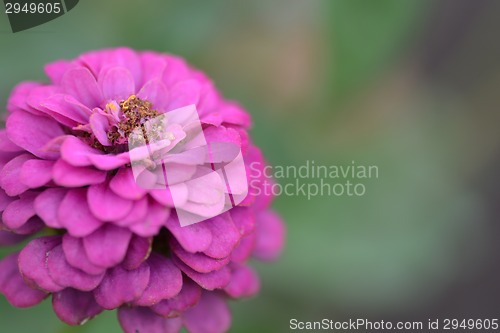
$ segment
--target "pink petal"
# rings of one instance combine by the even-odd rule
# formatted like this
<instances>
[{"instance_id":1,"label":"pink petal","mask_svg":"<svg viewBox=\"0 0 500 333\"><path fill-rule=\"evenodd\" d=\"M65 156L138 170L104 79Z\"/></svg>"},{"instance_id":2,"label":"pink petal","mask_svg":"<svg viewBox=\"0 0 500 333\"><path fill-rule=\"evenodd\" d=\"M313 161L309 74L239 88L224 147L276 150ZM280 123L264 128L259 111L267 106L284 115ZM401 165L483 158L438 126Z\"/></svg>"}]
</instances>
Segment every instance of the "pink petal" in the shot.
<instances>
[{"instance_id":1,"label":"pink petal","mask_svg":"<svg viewBox=\"0 0 500 333\"><path fill-rule=\"evenodd\" d=\"M135 86L134 79L131 74L127 69L120 67L111 67L104 70L99 74L99 83L106 101L110 101L115 100L115 101L126 100L130 96L135 93Z\"/></svg>"},{"instance_id":2,"label":"pink petal","mask_svg":"<svg viewBox=\"0 0 500 333\"><path fill-rule=\"evenodd\" d=\"M111 146L111 142L109 140L107 135L107 131L108 131L110 126L109 125L107 117L99 113L95 113L90 116L90 125L93 133L98 140L101 144L107 146Z\"/></svg>"},{"instance_id":3,"label":"pink petal","mask_svg":"<svg viewBox=\"0 0 500 333\"><path fill-rule=\"evenodd\" d=\"M1 129L3 130L0 130L0 151L5 152L22 152L23 150L22 148L16 145L8 138L7 133L5 129Z\"/></svg>"},{"instance_id":4,"label":"pink petal","mask_svg":"<svg viewBox=\"0 0 500 333\"><path fill-rule=\"evenodd\" d=\"M61 94L55 94L43 100L40 104L49 112L46 112L58 120L58 115L62 116L72 121L72 126L76 126L78 124L86 124L89 122L89 118L92 113L91 109L81 103L73 97L69 95Z\"/></svg>"},{"instance_id":5,"label":"pink petal","mask_svg":"<svg viewBox=\"0 0 500 333\"><path fill-rule=\"evenodd\" d=\"M285 228L281 219L277 214L271 211L266 211L261 213L257 216L256 239L255 249L253 255L260 260L275 260L279 255L284 245Z\"/></svg>"},{"instance_id":6,"label":"pink petal","mask_svg":"<svg viewBox=\"0 0 500 333\"><path fill-rule=\"evenodd\" d=\"M146 194L146 190L138 185L134 179L132 170L129 168L120 168L117 173L111 180L109 185L112 190L118 195L126 199L134 200L142 198Z\"/></svg>"},{"instance_id":7,"label":"pink petal","mask_svg":"<svg viewBox=\"0 0 500 333\"><path fill-rule=\"evenodd\" d=\"M185 325L189 332L194 333L220 333L228 331L231 324L231 317L229 309L223 298L217 294L208 292L204 292L198 304L183 315Z\"/></svg>"},{"instance_id":8,"label":"pink petal","mask_svg":"<svg viewBox=\"0 0 500 333\"><path fill-rule=\"evenodd\" d=\"M163 226L164 226L170 215L170 208L162 206L153 202L148 205L148 211L146 217L142 220L135 223L130 226L130 230L139 235L145 237L156 235Z\"/></svg>"},{"instance_id":9,"label":"pink petal","mask_svg":"<svg viewBox=\"0 0 500 333\"><path fill-rule=\"evenodd\" d=\"M26 191L28 187L19 181L22 165L33 158L30 154L24 154L18 156L14 158L6 164L3 168L0 173L0 185L5 191L9 196L15 196L20 194Z\"/></svg>"},{"instance_id":10,"label":"pink petal","mask_svg":"<svg viewBox=\"0 0 500 333\"><path fill-rule=\"evenodd\" d=\"M197 104L199 100L200 88L200 84L195 80L186 80L176 84L170 88L170 98L167 110L173 110L190 105Z\"/></svg>"},{"instance_id":11,"label":"pink petal","mask_svg":"<svg viewBox=\"0 0 500 333\"><path fill-rule=\"evenodd\" d=\"M185 251L179 243L172 237L170 241L170 246L178 258L182 260L183 262L196 271L202 273L208 273L212 271L218 270L225 266L229 263L229 257L221 259L215 259L207 256L202 253L192 253Z\"/></svg>"},{"instance_id":12,"label":"pink petal","mask_svg":"<svg viewBox=\"0 0 500 333\"><path fill-rule=\"evenodd\" d=\"M107 272L102 282L94 292L95 299L99 305L106 309L114 309L126 303L131 302L139 298L147 287L148 285L150 274L150 270L148 265L146 262L134 270L126 270L119 266L117 266Z\"/></svg>"},{"instance_id":13,"label":"pink petal","mask_svg":"<svg viewBox=\"0 0 500 333\"><path fill-rule=\"evenodd\" d=\"M88 258L86 254L82 238L77 238L72 236L66 233L63 237L62 245L65 257L68 263L75 268L79 269L91 275L98 275L104 272L106 268L93 264Z\"/></svg>"},{"instance_id":14,"label":"pink petal","mask_svg":"<svg viewBox=\"0 0 500 333\"><path fill-rule=\"evenodd\" d=\"M64 287L54 282L50 276L46 264L47 258L52 250L61 243L61 236L52 236L50 237L44 237L36 238L26 245L20 253L18 259L19 269L25 281L29 282L32 287L35 287L47 292L56 292L64 289Z\"/></svg>"},{"instance_id":15,"label":"pink petal","mask_svg":"<svg viewBox=\"0 0 500 333\"><path fill-rule=\"evenodd\" d=\"M59 207L67 192L67 189L61 188L51 188L47 189L38 195L34 202L34 208L37 215L44 221L47 226L54 228L62 228L62 226L58 219L58 213Z\"/></svg>"},{"instance_id":16,"label":"pink petal","mask_svg":"<svg viewBox=\"0 0 500 333\"><path fill-rule=\"evenodd\" d=\"M211 231L205 222L198 223L190 225L183 227L181 227L177 217L172 216L166 221L166 226L173 235L186 251L194 253L195 252L200 252L206 250L210 245L212 241L212 235Z\"/></svg>"},{"instance_id":17,"label":"pink petal","mask_svg":"<svg viewBox=\"0 0 500 333\"><path fill-rule=\"evenodd\" d=\"M154 108L160 111L164 111L168 104L169 96L168 91L164 84L162 83L160 79L156 79L146 82L137 95L140 99L151 101L149 102L153 103Z\"/></svg>"},{"instance_id":18,"label":"pink petal","mask_svg":"<svg viewBox=\"0 0 500 333\"><path fill-rule=\"evenodd\" d=\"M183 282L182 289L178 295L172 298L164 300L152 306L151 308L154 312L163 317L177 317L188 309L194 306L200 299L202 289L198 285L188 278L184 278Z\"/></svg>"},{"instance_id":19,"label":"pink petal","mask_svg":"<svg viewBox=\"0 0 500 333\"><path fill-rule=\"evenodd\" d=\"M8 100L7 105L7 109L9 113L13 113L21 110L23 111L34 112L34 114L41 114L35 110L33 110L27 103L27 99L31 91L38 87L43 86L38 82L22 82L15 87L11 93Z\"/></svg>"},{"instance_id":20,"label":"pink petal","mask_svg":"<svg viewBox=\"0 0 500 333\"><path fill-rule=\"evenodd\" d=\"M44 151L43 148L46 144L56 137L64 135L64 133L58 123L51 119L34 115L23 111L17 111L8 117L6 125L8 138L16 145L23 148L34 155L43 159L54 159L58 157L59 153Z\"/></svg>"},{"instance_id":21,"label":"pink petal","mask_svg":"<svg viewBox=\"0 0 500 333\"><path fill-rule=\"evenodd\" d=\"M204 222L211 231L213 237L212 242L206 250L202 251L207 255L214 258L224 258L229 256L238 243L241 237L240 233L234 224L228 212L205 221Z\"/></svg>"},{"instance_id":22,"label":"pink petal","mask_svg":"<svg viewBox=\"0 0 500 333\"><path fill-rule=\"evenodd\" d=\"M35 211L33 203L36 194L32 193L27 193L17 200L9 204L5 210L2 215L2 221L10 230L14 230L19 228L23 226L30 219L35 215Z\"/></svg>"},{"instance_id":23,"label":"pink petal","mask_svg":"<svg viewBox=\"0 0 500 333\"><path fill-rule=\"evenodd\" d=\"M53 281L59 285L66 287L71 287L83 291L90 291L96 288L100 283L104 277L104 273L96 275L90 275L72 266L66 261L61 244L51 250L47 258L47 266L49 274Z\"/></svg>"},{"instance_id":24,"label":"pink petal","mask_svg":"<svg viewBox=\"0 0 500 333\"><path fill-rule=\"evenodd\" d=\"M0 280L0 293L2 293L13 306L21 308L30 307L40 303L47 295L46 293L31 288L26 284L21 275L18 268L18 253L14 253L4 258L0 261Z\"/></svg>"},{"instance_id":25,"label":"pink petal","mask_svg":"<svg viewBox=\"0 0 500 333\"><path fill-rule=\"evenodd\" d=\"M142 306L150 306L156 304L162 300L171 298L177 295L181 291L182 285L182 275L180 270L174 265L170 259L156 253L152 253L147 262L148 262L150 269L150 277L148 286L140 298L135 301L134 304Z\"/></svg>"},{"instance_id":26,"label":"pink petal","mask_svg":"<svg viewBox=\"0 0 500 333\"><path fill-rule=\"evenodd\" d=\"M0 230L0 246L7 246L14 245L24 240L27 237L24 235L19 235L9 231L4 230Z\"/></svg>"},{"instance_id":27,"label":"pink petal","mask_svg":"<svg viewBox=\"0 0 500 333\"><path fill-rule=\"evenodd\" d=\"M153 239L151 237L149 238L142 237L135 235L133 235L131 240L129 246L126 256L122 263L122 267L128 270L132 270L138 268L149 256L151 252L152 248L152 243Z\"/></svg>"},{"instance_id":28,"label":"pink petal","mask_svg":"<svg viewBox=\"0 0 500 333\"><path fill-rule=\"evenodd\" d=\"M226 266L217 271L213 271L209 273L200 273L195 271L185 264L179 259L175 256L173 256L173 260L176 265L190 278L203 288L207 290L211 290L223 288L230 282L231 274L229 268Z\"/></svg>"},{"instance_id":29,"label":"pink petal","mask_svg":"<svg viewBox=\"0 0 500 333\"><path fill-rule=\"evenodd\" d=\"M128 48L121 47L114 49L89 52L80 56L79 60L94 73L95 77L99 77L99 74L109 66L119 66L128 69L137 83L140 81L141 75L141 63L139 57L135 51Z\"/></svg>"},{"instance_id":30,"label":"pink petal","mask_svg":"<svg viewBox=\"0 0 500 333\"><path fill-rule=\"evenodd\" d=\"M130 200L125 199L112 192L107 183L103 183L90 186L87 195L89 207L94 215L101 220L108 221L114 221L122 219L129 213L134 203Z\"/></svg>"},{"instance_id":31,"label":"pink petal","mask_svg":"<svg viewBox=\"0 0 500 333\"><path fill-rule=\"evenodd\" d=\"M133 206L129 214L124 218L114 222L117 226L129 226L135 223L139 223L143 222L148 214L149 206L149 202L148 197L144 197L140 199L133 202Z\"/></svg>"},{"instance_id":32,"label":"pink petal","mask_svg":"<svg viewBox=\"0 0 500 333\"><path fill-rule=\"evenodd\" d=\"M40 219L36 216L35 216L31 218L19 228L11 229L10 229L1 222L0 223L0 229L10 230L11 231L17 234L22 235L30 235L35 233L39 231L45 227L45 225L41 219Z\"/></svg>"},{"instance_id":33,"label":"pink petal","mask_svg":"<svg viewBox=\"0 0 500 333\"><path fill-rule=\"evenodd\" d=\"M45 185L51 181L52 168L55 162L51 161L41 160L36 159L32 159L27 161L22 165L19 177L19 181L30 188L36 188L41 187Z\"/></svg>"},{"instance_id":34,"label":"pink petal","mask_svg":"<svg viewBox=\"0 0 500 333\"><path fill-rule=\"evenodd\" d=\"M48 64L44 67L46 75L48 76L53 83L58 84L61 82L62 78L67 71L72 68L76 66L76 64L72 61L63 60L59 60Z\"/></svg>"},{"instance_id":35,"label":"pink petal","mask_svg":"<svg viewBox=\"0 0 500 333\"><path fill-rule=\"evenodd\" d=\"M248 235L243 237L242 237L239 243L236 247L231 254L231 261L239 263L243 263L247 261L250 256L251 256L255 246L256 238L255 232Z\"/></svg>"},{"instance_id":36,"label":"pink petal","mask_svg":"<svg viewBox=\"0 0 500 333\"><path fill-rule=\"evenodd\" d=\"M139 332L152 333L178 333L182 325L182 322L180 318L173 318L171 319L163 318L157 315L148 308L142 307L123 307L118 310L118 318L122 328L125 333L135 333Z\"/></svg>"},{"instance_id":37,"label":"pink petal","mask_svg":"<svg viewBox=\"0 0 500 333\"><path fill-rule=\"evenodd\" d=\"M104 225L99 229L90 235L84 238L83 242L87 256L90 262L98 266L105 267L111 267L116 265L123 261L127 252L128 246L132 236L131 232L128 230L108 223Z\"/></svg>"},{"instance_id":38,"label":"pink petal","mask_svg":"<svg viewBox=\"0 0 500 333\"><path fill-rule=\"evenodd\" d=\"M92 215L87 204L87 188L80 188L78 189L72 189L68 191L61 203L58 210L58 220L68 231L72 236L79 237L83 237L89 235L99 228L103 223Z\"/></svg>"},{"instance_id":39,"label":"pink petal","mask_svg":"<svg viewBox=\"0 0 500 333\"><path fill-rule=\"evenodd\" d=\"M234 207L229 211L232 220L242 236L248 235L254 231L255 227L255 216L253 212L250 208L244 207Z\"/></svg>"},{"instance_id":40,"label":"pink petal","mask_svg":"<svg viewBox=\"0 0 500 333\"><path fill-rule=\"evenodd\" d=\"M77 167L73 166L61 159L54 164L52 172L52 177L55 183L61 186L68 187L79 187L96 184L99 184L105 181L106 177L106 173L103 171L88 167Z\"/></svg>"},{"instance_id":41,"label":"pink petal","mask_svg":"<svg viewBox=\"0 0 500 333\"><path fill-rule=\"evenodd\" d=\"M255 295L259 291L260 287L260 281L257 274L248 266L236 264L231 265L232 274L231 281L224 289L228 295L234 298L249 297Z\"/></svg>"},{"instance_id":42,"label":"pink petal","mask_svg":"<svg viewBox=\"0 0 500 333\"><path fill-rule=\"evenodd\" d=\"M94 77L88 69L83 67L73 68L67 71L62 78L61 85L64 89L66 93L73 96L80 102L91 109L100 105L103 101L103 97L101 92Z\"/></svg>"},{"instance_id":43,"label":"pink petal","mask_svg":"<svg viewBox=\"0 0 500 333\"><path fill-rule=\"evenodd\" d=\"M53 294L52 301L52 305L55 313L56 313L60 320L70 325L82 325L92 318L104 310L95 302L94 297L92 293L79 291L72 288L67 288L60 292Z\"/></svg>"},{"instance_id":44,"label":"pink petal","mask_svg":"<svg viewBox=\"0 0 500 333\"><path fill-rule=\"evenodd\" d=\"M140 56L140 60L142 67L142 78L139 86L137 87L141 87L146 83L152 80L161 79L167 64L164 57L153 52L143 52Z\"/></svg>"}]
</instances>

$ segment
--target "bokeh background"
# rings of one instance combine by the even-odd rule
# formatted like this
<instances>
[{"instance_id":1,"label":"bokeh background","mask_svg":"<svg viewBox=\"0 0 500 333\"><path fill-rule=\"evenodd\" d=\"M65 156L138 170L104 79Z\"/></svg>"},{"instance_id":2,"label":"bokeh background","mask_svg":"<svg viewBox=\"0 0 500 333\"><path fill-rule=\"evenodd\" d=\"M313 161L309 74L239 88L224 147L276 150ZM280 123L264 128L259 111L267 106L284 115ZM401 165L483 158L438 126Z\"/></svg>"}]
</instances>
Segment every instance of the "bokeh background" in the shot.
<instances>
[{"instance_id":1,"label":"bokeh background","mask_svg":"<svg viewBox=\"0 0 500 333\"><path fill-rule=\"evenodd\" d=\"M84 51L121 45L178 54L209 74L227 98L239 100L254 117L253 136L272 165L303 165L307 159L323 165L355 163L379 166L379 178L368 181L365 197L279 197L274 204L288 225L287 246L280 261L273 264L255 264L262 277L262 291L257 298L230 303L234 314L231 332L289 332L289 319L306 320L364 318L372 320L425 320L429 318L496 318L500 309L499 175L500 159L500 41L500 1L469 0L414 1L410 0L351 0L167 1L163 0L135 1L86 0L61 18L28 31L12 35L5 15L0 15L0 104L4 111L9 91L22 80L44 80L43 64L61 58L73 58ZM13 309L0 297L0 331L13 333L120 332L114 313L103 314L82 327L72 328L60 323L50 308L50 300L30 310Z\"/></svg>"}]
</instances>

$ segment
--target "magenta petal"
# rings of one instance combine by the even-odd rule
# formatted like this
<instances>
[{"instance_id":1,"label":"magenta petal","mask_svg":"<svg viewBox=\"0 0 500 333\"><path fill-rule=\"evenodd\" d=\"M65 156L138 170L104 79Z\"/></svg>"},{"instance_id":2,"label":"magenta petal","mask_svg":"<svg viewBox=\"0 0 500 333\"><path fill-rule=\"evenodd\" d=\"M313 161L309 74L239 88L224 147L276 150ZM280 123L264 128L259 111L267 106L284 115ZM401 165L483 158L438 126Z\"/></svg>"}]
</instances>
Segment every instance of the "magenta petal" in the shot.
<instances>
[{"instance_id":1,"label":"magenta petal","mask_svg":"<svg viewBox=\"0 0 500 333\"><path fill-rule=\"evenodd\" d=\"M200 88L200 84L195 80L187 80L180 82L171 87L170 92L170 98L168 108L168 110L172 110L190 105L197 104L199 100Z\"/></svg>"},{"instance_id":2,"label":"magenta petal","mask_svg":"<svg viewBox=\"0 0 500 333\"><path fill-rule=\"evenodd\" d=\"M176 317L187 310L195 305L200 299L202 289L198 285L188 278L184 278L183 282L182 289L179 294L172 298L164 300L152 306L151 308L154 312L163 317Z\"/></svg>"},{"instance_id":3,"label":"magenta petal","mask_svg":"<svg viewBox=\"0 0 500 333\"><path fill-rule=\"evenodd\" d=\"M145 237L154 236L159 232L160 228L164 226L170 215L170 208L162 206L156 203L149 203L147 214L144 219L133 224L129 227L131 231L141 236Z\"/></svg>"},{"instance_id":4,"label":"magenta petal","mask_svg":"<svg viewBox=\"0 0 500 333\"><path fill-rule=\"evenodd\" d=\"M7 133L5 129L1 129L3 130L0 130L0 151L3 152L22 152L23 150L22 148L16 145L8 138Z\"/></svg>"},{"instance_id":5,"label":"magenta petal","mask_svg":"<svg viewBox=\"0 0 500 333\"><path fill-rule=\"evenodd\" d=\"M53 294L52 301L53 308L60 320L70 325L82 325L90 319L94 317L104 310L95 302L93 293L79 291L71 288L67 288L60 292Z\"/></svg>"},{"instance_id":6,"label":"magenta petal","mask_svg":"<svg viewBox=\"0 0 500 333\"><path fill-rule=\"evenodd\" d=\"M183 316L184 322L186 327L190 333L222 333L228 331L231 324L231 317L228 305L220 295L204 291L198 304L186 312Z\"/></svg>"},{"instance_id":7,"label":"magenta petal","mask_svg":"<svg viewBox=\"0 0 500 333\"><path fill-rule=\"evenodd\" d=\"M124 218L130 211L133 205L132 201L123 198L114 193L109 187L108 183L99 184L90 186L87 195L90 211L98 218L105 221L115 221Z\"/></svg>"},{"instance_id":8,"label":"magenta petal","mask_svg":"<svg viewBox=\"0 0 500 333\"><path fill-rule=\"evenodd\" d=\"M119 266L117 266L107 272L102 282L94 292L95 299L99 305L106 309L114 309L126 303L131 302L139 298L147 287L148 285L150 274L150 270L148 265L146 262L134 270L126 270Z\"/></svg>"},{"instance_id":9,"label":"magenta petal","mask_svg":"<svg viewBox=\"0 0 500 333\"><path fill-rule=\"evenodd\" d=\"M14 158L6 164L3 168L0 173L0 185L9 196L15 196L20 194L24 192L28 189L28 186L20 182L20 175L21 169L23 164L33 158L30 154L24 154L18 156Z\"/></svg>"},{"instance_id":10,"label":"magenta petal","mask_svg":"<svg viewBox=\"0 0 500 333\"><path fill-rule=\"evenodd\" d=\"M255 217L253 212L250 208L246 207L234 207L229 211L233 222L240 232L241 235L244 236L249 234L254 231L255 227Z\"/></svg>"},{"instance_id":11,"label":"magenta petal","mask_svg":"<svg viewBox=\"0 0 500 333\"><path fill-rule=\"evenodd\" d=\"M61 60L57 61L55 61L46 65L45 65L44 69L46 74L51 80L54 83L59 84L62 79L62 78L66 72L70 69L75 67L76 65L73 61Z\"/></svg>"},{"instance_id":12,"label":"magenta petal","mask_svg":"<svg viewBox=\"0 0 500 333\"><path fill-rule=\"evenodd\" d=\"M125 100L131 95L135 92L135 86L134 79L131 74L127 69L120 67L112 67L105 70L100 73L99 82L101 88L103 92L104 97L106 101L117 100Z\"/></svg>"},{"instance_id":13,"label":"magenta petal","mask_svg":"<svg viewBox=\"0 0 500 333\"><path fill-rule=\"evenodd\" d=\"M88 167L75 167L60 159L54 164L52 172L52 176L55 183L61 186L68 187L78 187L102 183L106 178L106 173L103 171Z\"/></svg>"},{"instance_id":14,"label":"magenta petal","mask_svg":"<svg viewBox=\"0 0 500 333\"><path fill-rule=\"evenodd\" d=\"M94 135L102 145L109 146L111 146L111 142L109 140L107 136L107 132L109 128L108 118L101 114L96 112L90 116L90 126Z\"/></svg>"},{"instance_id":15,"label":"magenta petal","mask_svg":"<svg viewBox=\"0 0 500 333\"><path fill-rule=\"evenodd\" d=\"M182 322L180 318L163 318L157 315L148 308L144 307L123 307L118 310L118 318L121 326L125 333L136 333L140 332L151 333L178 333L182 325Z\"/></svg>"},{"instance_id":16,"label":"magenta petal","mask_svg":"<svg viewBox=\"0 0 500 333\"><path fill-rule=\"evenodd\" d=\"M23 82L15 86L8 100L7 105L7 109L9 113L13 113L19 111L19 110L33 112L32 108L28 106L27 101L28 97L32 90L43 85L37 82Z\"/></svg>"},{"instance_id":17,"label":"magenta petal","mask_svg":"<svg viewBox=\"0 0 500 333\"><path fill-rule=\"evenodd\" d=\"M19 228L11 229L10 229L0 222L0 229L5 228L3 229L9 230L17 234L24 235L30 235L35 233L39 231L45 227L45 225L41 219L36 216L35 216L31 218Z\"/></svg>"},{"instance_id":18,"label":"magenta petal","mask_svg":"<svg viewBox=\"0 0 500 333\"><path fill-rule=\"evenodd\" d=\"M21 235L13 233L13 232L2 230L0 230L0 246L7 246L14 245L24 240L26 237L25 235Z\"/></svg>"},{"instance_id":19,"label":"magenta petal","mask_svg":"<svg viewBox=\"0 0 500 333\"><path fill-rule=\"evenodd\" d=\"M9 139L18 146L23 148L34 155L44 159L55 159L60 155L55 152L44 151L43 148L46 144L56 137L64 135L63 131L57 122L49 118L37 116L23 111L17 111L8 117L6 126Z\"/></svg>"},{"instance_id":20,"label":"magenta petal","mask_svg":"<svg viewBox=\"0 0 500 333\"><path fill-rule=\"evenodd\" d=\"M23 308L34 306L42 301L47 295L47 294L41 291L30 288L23 279L18 268L18 253L14 253L4 258L0 262L0 293L4 295L12 306Z\"/></svg>"},{"instance_id":21,"label":"magenta petal","mask_svg":"<svg viewBox=\"0 0 500 333\"><path fill-rule=\"evenodd\" d=\"M97 275L103 273L106 269L106 268L95 265L91 263L86 254L82 239L74 237L66 233L63 237L62 245L66 260L70 265L83 271L91 275Z\"/></svg>"},{"instance_id":22,"label":"magenta petal","mask_svg":"<svg viewBox=\"0 0 500 333\"><path fill-rule=\"evenodd\" d=\"M231 281L224 289L228 295L234 298L247 297L255 295L259 291L260 287L260 281L257 274L248 266L236 264L231 265L232 274Z\"/></svg>"},{"instance_id":23,"label":"magenta petal","mask_svg":"<svg viewBox=\"0 0 500 333\"><path fill-rule=\"evenodd\" d=\"M147 100L153 103L155 109L162 111L167 107L169 96L167 89L163 83L158 79L146 82L137 95L140 99Z\"/></svg>"},{"instance_id":24,"label":"magenta petal","mask_svg":"<svg viewBox=\"0 0 500 333\"><path fill-rule=\"evenodd\" d=\"M67 192L67 189L61 188L51 188L47 189L38 195L34 202L34 208L37 215L44 221L47 226L54 228L62 228L62 226L58 219L58 211L59 207Z\"/></svg>"},{"instance_id":25,"label":"magenta petal","mask_svg":"<svg viewBox=\"0 0 500 333\"><path fill-rule=\"evenodd\" d=\"M52 176L52 168L55 162L44 160L32 159L27 161L22 165L19 177L19 181L30 188L36 188L41 187L45 185L51 180Z\"/></svg>"},{"instance_id":26,"label":"magenta petal","mask_svg":"<svg viewBox=\"0 0 500 333\"><path fill-rule=\"evenodd\" d=\"M169 230L175 237L185 250L193 253L196 252L200 252L206 250L210 245L212 241L212 233L208 227L206 222L197 223L183 227L181 227L179 222L177 218L172 216L166 221L166 226Z\"/></svg>"},{"instance_id":27,"label":"magenta petal","mask_svg":"<svg viewBox=\"0 0 500 333\"><path fill-rule=\"evenodd\" d=\"M281 252L284 244L285 229L280 217L275 213L271 211L261 212L257 217L256 238L255 249L253 255L262 260L273 260L277 258Z\"/></svg>"},{"instance_id":28,"label":"magenta petal","mask_svg":"<svg viewBox=\"0 0 500 333\"><path fill-rule=\"evenodd\" d=\"M59 115L71 120L72 120L73 127L78 124L87 124L92 111L86 106L77 101L76 99L71 96L62 94L55 94L46 99L42 100L42 106L46 108L48 114L55 116L54 118L58 119L57 116Z\"/></svg>"},{"instance_id":29,"label":"magenta petal","mask_svg":"<svg viewBox=\"0 0 500 333\"><path fill-rule=\"evenodd\" d=\"M94 264L103 267L111 267L118 264L124 260L132 235L129 230L109 224L105 224L98 230L83 239L84 248L88 258Z\"/></svg>"},{"instance_id":30,"label":"magenta petal","mask_svg":"<svg viewBox=\"0 0 500 333\"><path fill-rule=\"evenodd\" d=\"M94 77L88 69L83 67L69 69L63 76L61 84L62 86L68 94L73 96L79 101L91 109L100 105L103 101L103 97L101 92Z\"/></svg>"},{"instance_id":31,"label":"magenta petal","mask_svg":"<svg viewBox=\"0 0 500 333\"><path fill-rule=\"evenodd\" d=\"M229 283L231 277L230 273L230 269L226 266L217 271L213 271L209 273L200 273L195 271L191 268L185 264L179 259L175 256L173 256L173 260L176 265L190 278L203 288L207 290L211 290L223 288Z\"/></svg>"},{"instance_id":32,"label":"magenta petal","mask_svg":"<svg viewBox=\"0 0 500 333\"><path fill-rule=\"evenodd\" d=\"M35 215L35 210L33 204L35 193L26 193L23 197L9 204L5 210L2 215L2 221L10 230L14 230L19 228L23 226L27 221Z\"/></svg>"},{"instance_id":33,"label":"magenta petal","mask_svg":"<svg viewBox=\"0 0 500 333\"><path fill-rule=\"evenodd\" d=\"M250 233L250 234L241 238L239 243L231 253L231 261L239 263L243 263L247 261L250 256L251 256L255 246L256 237L255 233Z\"/></svg>"},{"instance_id":34,"label":"magenta petal","mask_svg":"<svg viewBox=\"0 0 500 333\"><path fill-rule=\"evenodd\" d=\"M89 158L90 155L101 155L101 152L91 147L78 138L73 136L68 136L64 142L61 147L61 154L63 159L68 163L75 166L88 166L92 164Z\"/></svg>"},{"instance_id":35,"label":"magenta petal","mask_svg":"<svg viewBox=\"0 0 500 333\"><path fill-rule=\"evenodd\" d=\"M90 291L96 288L100 283L104 276L104 274L92 275L86 273L72 266L66 261L61 244L51 250L47 258L47 266L50 277L58 284L65 287L71 287L83 291Z\"/></svg>"},{"instance_id":36,"label":"magenta petal","mask_svg":"<svg viewBox=\"0 0 500 333\"><path fill-rule=\"evenodd\" d=\"M217 259L228 257L238 243L241 237L241 235L230 217L229 213L225 213L204 222L210 228L213 238L211 245L203 252L209 256Z\"/></svg>"},{"instance_id":37,"label":"magenta petal","mask_svg":"<svg viewBox=\"0 0 500 333\"><path fill-rule=\"evenodd\" d=\"M148 197L144 197L140 199L133 202L133 206L129 214L125 217L119 220L114 222L117 226L129 226L135 223L143 222L148 214L149 206L149 202Z\"/></svg>"},{"instance_id":38,"label":"magenta petal","mask_svg":"<svg viewBox=\"0 0 500 333\"><path fill-rule=\"evenodd\" d=\"M54 282L50 276L46 264L47 258L52 250L61 243L61 236L52 236L50 237L42 237L34 239L24 247L24 248L20 253L18 258L19 270L26 281L29 282L32 287L35 287L47 292L56 292L64 289L64 287Z\"/></svg>"},{"instance_id":39,"label":"magenta petal","mask_svg":"<svg viewBox=\"0 0 500 333\"><path fill-rule=\"evenodd\" d=\"M144 188L140 187L134 179L132 169L130 168L121 168L117 173L111 180L109 185L112 190L118 195L126 199L135 200L142 198L145 195L146 191Z\"/></svg>"},{"instance_id":40,"label":"magenta petal","mask_svg":"<svg viewBox=\"0 0 500 333\"><path fill-rule=\"evenodd\" d=\"M209 257L202 253L192 253L185 251L179 243L174 239L176 238L171 238L170 245L176 256L180 259L186 264L196 271L202 273L208 273L220 269L229 263L229 257L221 259L216 259Z\"/></svg>"},{"instance_id":41,"label":"magenta petal","mask_svg":"<svg viewBox=\"0 0 500 333\"><path fill-rule=\"evenodd\" d=\"M181 272L173 262L168 258L158 254L152 253L147 262L148 262L150 269L150 277L148 286L140 298L133 303L140 306L150 306L162 301L160 300L171 298L177 295L180 291L182 287L182 276Z\"/></svg>"},{"instance_id":42,"label":"magenta petal","mask_svg":"<svg viewBox=\"0 0 500 333\"><path fill-rule=\"evenodd\" d=\"M72 236L79 237L87 236L99 228L104 223L93 216L88 207L86 200L87 194L86 196L87 188L80 188L78 189L72 189L67 192L59 207L58 214L58 220L68 231Z\"/></svg>"},{"instance_id":43,"label":"magenta petal","mask_svg":"<svg viewBox=\"0 0 500 333\"><path fill-rule=\"evenodd\" d=\"M140 266L149 256L151 252L152 248L152 238L147 238L133 235L128 248L126 256L122 263L122 267L128 270L133 270Z\"/></svg>"}]
</instances>

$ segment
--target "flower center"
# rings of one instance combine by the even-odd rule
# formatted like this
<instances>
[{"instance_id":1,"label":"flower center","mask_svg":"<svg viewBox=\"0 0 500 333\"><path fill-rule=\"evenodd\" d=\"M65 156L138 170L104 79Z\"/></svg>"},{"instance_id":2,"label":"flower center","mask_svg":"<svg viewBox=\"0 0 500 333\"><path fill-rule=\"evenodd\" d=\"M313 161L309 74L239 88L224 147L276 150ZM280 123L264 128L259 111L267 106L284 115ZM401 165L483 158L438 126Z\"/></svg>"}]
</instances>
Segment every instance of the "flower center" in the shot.
<instances>
[{"instance_id":1,"label":"flower center","mask_svg":"<svg viewBox=\"0 0 500 333\"><path fill-rule=\"evenodd\" d=\"M144 124L148 121L158 116L159 115L158 111L153 109L152 103L146 100L141 99L135 95L131 95L128 99L119 103L120 111L121 109L120 121L107 132L107 136L110 142L114 145L126 144L131 133L136 129L140 127L144 132ZM116 108L115 104L107 104L111 109Z\"/></svg>"}]
</instances>

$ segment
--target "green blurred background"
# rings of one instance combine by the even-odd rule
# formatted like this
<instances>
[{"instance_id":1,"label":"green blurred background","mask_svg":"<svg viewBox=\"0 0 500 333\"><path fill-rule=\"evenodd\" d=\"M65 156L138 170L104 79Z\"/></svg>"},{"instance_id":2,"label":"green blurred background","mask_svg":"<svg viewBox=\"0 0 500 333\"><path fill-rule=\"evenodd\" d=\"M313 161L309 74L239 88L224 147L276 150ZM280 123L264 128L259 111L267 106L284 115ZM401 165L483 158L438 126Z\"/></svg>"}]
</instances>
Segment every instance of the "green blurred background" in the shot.
<instances>
[{"instance_id":1,"label":"green blurred background","mask_svg":"<svg viewBox=\"0 0 500 333\"><path fill-rule=\"evenodd\" d=\"M234 316L231 332L289 332L289 319L309 320L363 318L374 320L425 320L429 318L493 318L499 314L500 243L499 206L500 135L499 131L500 43L500 1L457 0L427 1L394 0L364 1L292 0L228 1L160 0L140 1L82 0L74 10L54 21L25 32L11 34L5 14L0 16L0 105L4 105L12 87L22 80L44 80L43 65L59 58L72 58L85 51L119 45L178 54L209 74L227 98L239 100L254 117L253 137L272 165L303 165L307 159L326 165L366 164L379 166L379 178L368 181L365 197L279 197L274 204L287 223L287 244L281 260L272 264L255 263L262 278L262 291L256 298L231 303ZM60 323L50 308L50 301L29 310L12 309L2 297L0 301L0 331L13 333L120 332L114 313L104 314L82 327L72 328Z\"/></svg>"}]
</instances>

